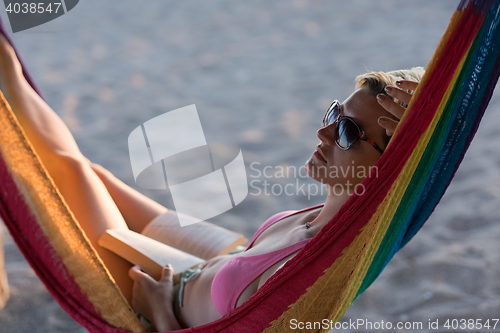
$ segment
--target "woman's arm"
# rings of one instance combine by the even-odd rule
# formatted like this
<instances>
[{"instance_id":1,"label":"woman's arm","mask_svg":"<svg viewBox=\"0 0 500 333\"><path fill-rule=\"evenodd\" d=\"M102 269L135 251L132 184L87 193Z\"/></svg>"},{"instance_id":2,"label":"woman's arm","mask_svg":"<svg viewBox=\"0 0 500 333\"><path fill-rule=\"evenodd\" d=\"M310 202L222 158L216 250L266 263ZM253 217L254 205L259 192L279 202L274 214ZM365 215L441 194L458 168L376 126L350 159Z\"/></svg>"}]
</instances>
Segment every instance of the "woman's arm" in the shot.
<instances>
[{"instance_id":1,"label":"woman's arm","mask_svg":"<svg viewBox=\"0 0 500 333\"><path fill-rule=\"evenodd\" d=\"M141 271L140 267L136 266L132 267L129 271L129 275L134 281L132 300L132 308L152 322L158 332L162 332L175 330L179 330L182 328L175 316L173 309L173 299L174 295L173 280L173 268L169 265L162 269L162 278L158 281L154 280L152 277Z\"/></svg>"}]
</instances>

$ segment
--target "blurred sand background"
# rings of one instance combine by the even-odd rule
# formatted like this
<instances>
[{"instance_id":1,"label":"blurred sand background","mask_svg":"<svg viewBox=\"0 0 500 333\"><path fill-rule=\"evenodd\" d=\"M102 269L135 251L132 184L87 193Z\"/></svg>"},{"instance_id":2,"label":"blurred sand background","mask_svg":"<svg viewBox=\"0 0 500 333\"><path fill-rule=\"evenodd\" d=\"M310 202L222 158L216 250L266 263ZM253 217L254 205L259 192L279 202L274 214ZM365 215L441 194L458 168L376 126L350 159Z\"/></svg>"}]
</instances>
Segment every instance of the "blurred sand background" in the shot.
<instances>
[{"instance_id":1,"label":"blurred sand background","mask_svg":"<svg viewBox=\"0 0 500 333\"><path fill-rule=\"evenodd\" d=\"M210 221L243 233L249 238L266 218L279 211L306 207L323 202L323 195L256 195L265 180L249 167L252 162L258 162L260 171L265 166L301 166L310 156L318 142L316 133L325 109L333 99L343 100L354 90L353 77L369 70L389 70L427 65L459 1L412 0L290 1L201 1L131 0L109 1L83 0L69 13L51 22L12 36L22 57L47 101L69 126L86 156L109 169L119 178L135 188L128 155L127 137L136 126L162 113L195 103L208 141L228 141L236 143L242 148L250 180L257 180L242 204ZM343 319L424 322L451 319L500 319L500 218L497 212L500 202L500 95L494 95L476 138L451 186L433 215L414 240L397 255L378 279L351 307ZM38 279L7 233L4 237L6 266L12 296L0 313L0 332L81 332L85 331L62 311ZM168 192L140 190L168 207L173 207ZM266 179L271 184L296 184L296 178ZM304 178L298 178L299 186L314 183ZM500 331L500 323L495 330L480 330L484 332Z\"/></svg>"}]
</instances>

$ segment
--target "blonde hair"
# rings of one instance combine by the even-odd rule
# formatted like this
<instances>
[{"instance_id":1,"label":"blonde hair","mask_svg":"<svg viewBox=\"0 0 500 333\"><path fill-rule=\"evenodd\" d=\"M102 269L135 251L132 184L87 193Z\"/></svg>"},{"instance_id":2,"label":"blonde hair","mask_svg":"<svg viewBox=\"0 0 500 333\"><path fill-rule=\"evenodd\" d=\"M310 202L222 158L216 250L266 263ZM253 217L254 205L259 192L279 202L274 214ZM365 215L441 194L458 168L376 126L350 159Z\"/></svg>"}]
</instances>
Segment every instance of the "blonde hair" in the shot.
<instances>
[{"instance_id":1,"label":"blonde hair","mask_svg":"<svg viewBox=\"0 0 500 333\"><path fill-rule=\"evenodd\" d=\"M375 96L382 94L388 95L385 92L385 86L395 86L397 80L408 80L418 82L420 82L423 76L425 71L423 67L414 67L410 69L398 70L387 72L370 72L357 76L355 80L356 84L356 90L360 88L366 88L369 93ZM383 136L384 143L386 147L392 137L387 136L384 129ZM406 104L390 96L389 97L402 106L406 108ZM387 111L388 116L394 119L397 118L388 112ZM414 91L404 90L409 93L413 93Z\"/></svg>"},{"instance_id":2,"label":"blonde hair","mask_svg":"<svg viewBox=\"0 0 500 333\"><path fill-rule=\"evenodd\" d=\"M369 92L375 96L381 93L385 94L385 86L395 86L397 80L408 80L418 82L421 80L425 71L423 67L414 67L410 69L398 70L387 72L370 72L357 76L355 80L357 89L365 87ZM404 107L408 106L396 99L392 99L394 100ZM406 90L407 92L412 93L412 91Z\"/></svg>"}]
</instances>

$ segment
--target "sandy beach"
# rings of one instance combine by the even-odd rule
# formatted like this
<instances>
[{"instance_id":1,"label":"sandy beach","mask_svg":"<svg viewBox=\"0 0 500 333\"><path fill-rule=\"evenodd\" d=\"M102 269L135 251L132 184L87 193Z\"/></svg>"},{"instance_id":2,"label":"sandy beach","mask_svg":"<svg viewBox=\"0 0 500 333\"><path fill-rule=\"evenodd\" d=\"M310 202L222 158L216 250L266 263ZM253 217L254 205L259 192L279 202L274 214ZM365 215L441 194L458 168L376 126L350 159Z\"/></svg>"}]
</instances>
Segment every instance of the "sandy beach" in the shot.
<instances>
[{"instance_id":1,"label":"sandy beach","mask_svg":"<svg viewBox=\"0 0 500 333\"><path fill-rule=\"evenodd\" d=\"M369 70L390 70L427 65L459 1L408 0L294 1L198 1L134 0L109 1L85 0L59 19L12 36L21 56L47 101L70 128L85 156L107 168L123 181L168 207L174 207L168 191L141 189L134 184L127 144L129 133L142 123L162 113L196 103L207 141L224 141L236 143L241 147L251 187L248 196L239 206L209 221L239 232L250 238L264 220L278 211L303 208L324 202L325 196L315 182L302 176L266 177L258 174L268 165L272 170L280 166L299 169L310 156L318 142L316 134L325 110L333 99L344 100L354 91L354 77ZM397 254L378 279L348 310L342 321L422 323L422 328L397 329L392 332L453 332L443 327L447 320L490 320L491 328L478 330L463 329L459 332L500 332L500 322L493 328L494 320L500 318L500 201L500 95L497 88L474 141L446 194L427 223L411 242ZM8 234L4 229L5 263L12 297L0 312L0 333L85 332L55 302L24 259ZM269 190L273 184L293 184L293 196ZM381 332L385 330L348 328L339 332ZM438 320L440 329L433 330L427 325ZM311 190L305 194L298 190L302 184ZM2 20L6 24L6 13L2 11Z\"/></svg>"}]
</instances>

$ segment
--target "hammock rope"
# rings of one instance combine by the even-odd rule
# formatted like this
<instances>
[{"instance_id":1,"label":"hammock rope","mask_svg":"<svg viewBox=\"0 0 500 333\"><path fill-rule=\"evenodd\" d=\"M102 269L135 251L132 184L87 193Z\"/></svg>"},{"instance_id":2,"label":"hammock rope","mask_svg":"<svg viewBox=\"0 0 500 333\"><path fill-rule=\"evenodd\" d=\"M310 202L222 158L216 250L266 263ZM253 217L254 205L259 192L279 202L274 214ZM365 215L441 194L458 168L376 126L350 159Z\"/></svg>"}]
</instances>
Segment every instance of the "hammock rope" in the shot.
<instances>
[{"instance_id":1,"label":"hammock rope","mask_svg":"<svg viewBox=\"0 0 500 333\"><path fill-rule=\"evenodd\" d=\"M219 320L181 331L186 332L281 332L289 330L291 318L302 321L340 320L353 301L374 281L397 251L407 244L429 217L449 185L478 127L500 75L500 0L462 0L453 15L449 25L387 149L363 184L366 190L362 196L353 195L317 236L279 270L246 302ZM1 101L0 124L3 130L0 134L0 215L27 259L54 297L69 314L90 332L117 332L142 330L108 272L91 246L33 150L8 106Z\"/></svg>"}]
</instances>

